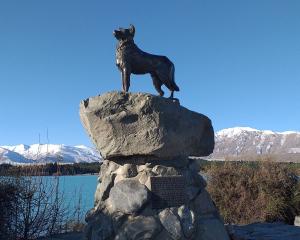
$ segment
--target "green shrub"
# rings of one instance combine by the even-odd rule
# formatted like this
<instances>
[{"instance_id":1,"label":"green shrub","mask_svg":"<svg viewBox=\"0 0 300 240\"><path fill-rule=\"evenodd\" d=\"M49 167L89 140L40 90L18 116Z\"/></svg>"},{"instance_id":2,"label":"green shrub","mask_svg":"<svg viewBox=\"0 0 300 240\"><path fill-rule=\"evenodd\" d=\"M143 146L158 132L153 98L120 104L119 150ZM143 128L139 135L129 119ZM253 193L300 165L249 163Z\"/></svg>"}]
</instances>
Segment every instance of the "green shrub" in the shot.
<instances>
[{"instance_id":1,"label":"green shrub","mask_svg":"<svg viewBox=\"0 0 300 240\"><path fill-rule=\"evenodd\" d=\"M222 165L218 164L212 164L208 169L209 180L208 183L208 190L219 209L226 223L245 224L253 222L262 221L272 222L277 221L283 221L287 223L293 223L295 215L299 213L300 201L300 194L299 187L296 176L286 165L269 161L251 162L226 162Z\"/></svg>"}]
</instances>

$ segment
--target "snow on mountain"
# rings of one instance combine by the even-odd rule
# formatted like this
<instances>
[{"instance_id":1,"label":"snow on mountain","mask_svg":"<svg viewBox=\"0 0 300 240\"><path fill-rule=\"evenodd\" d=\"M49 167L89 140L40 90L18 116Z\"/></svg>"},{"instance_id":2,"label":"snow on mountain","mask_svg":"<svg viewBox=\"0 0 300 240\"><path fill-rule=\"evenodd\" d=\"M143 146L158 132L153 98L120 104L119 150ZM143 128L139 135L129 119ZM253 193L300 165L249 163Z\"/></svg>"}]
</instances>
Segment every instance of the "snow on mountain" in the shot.
<instances>
[{"instance_id":1,"label":"snow on mountain","mask_svg":"<svg viewBox=\"0 0 300 240\"><path fill-rule=\"evenodd\" d=\"M244 132L254 132L259 131L259 130L248 127L235 127L233 128L229 128L218 131L216 134L217 137L225 137L229 138L242 134Z\"/></svg>"},{"instance_id":2,"label":"snow on mountain","mask_svg":"<svg viewBox=\"0 0 300 240\"><path fill-rule=\"evenodd\" d=\"M234 128L229 128L218 131L216 134L217 137L226 137L228 138L238 136L244 133L254 132L256 133L268 135L277 134L281 135L296 134L300 134L300 132L292 131L279 132L275 132L270 130L258 130L253 128L247 127L232 127Z\"/></svg>"},{"instance_id":3,"label":"snow on mountain","mask_svg":"<svg viewBox=\"0 0 300 240\"><path fill-rule=\"evenodd\" d=\"M50 144L34 144L29 146L27 145L21 144L14 146L0 146L0 164L4 163L17 164L28 164L33 163L37 164L53 162L69 163L90 162L98 162L102 159L99 153L96 149L90 148L82 145L78 146L73 146Z\"/></svg>"},{"instance_id":4,"label":"snow on mountain","mask_svg":"<svg viewBox=\"0 0 300 240\"><path fill-rule=\"evenodd\" d=\"M210 155L210 158L222 159L228 157L253 156L267 154L280 155L282 161L300 161L300 132L293 131L277 132L266 130L259 130L248 127L235 127L221 130L215 133L215 148L213 154ZM27 145L22 144L14 146L0 146L0 164L6 163L15 164L38 164L52 162L72 163L85 162L98 162L102 160L101 156L97 150L83 145L73 146L50 144L39 144Z\"/></svg>"},{"instance_id":5,"label":"snow on mountain","mask_svg":"<svg viewBox=\"0 0 300 240\"><path fill-rule=\"evenodd\" d=\"M224 129L215 133L215 148L213 153L210 157L217 158L224 158L226 157L247 155L250 156L266 154L283 155L287 156L293 154L300 153L300 132L292 131L280 132L276 132L268 130L259 130L247 127L236 127L232 128Z\"/></svg>"},{"instance_id":6,"label":"snow on mountain","mask_svg":"<svg viewBox=\"0 0 300 240\"><path fill-rule=\"evenodd\" d=\"M5 164L3 163L10 164L27 164L32 163L32 161L28 159L16 152L15 152L3 147L0 147L0 164Z\"/></svg>"}]
</instances>

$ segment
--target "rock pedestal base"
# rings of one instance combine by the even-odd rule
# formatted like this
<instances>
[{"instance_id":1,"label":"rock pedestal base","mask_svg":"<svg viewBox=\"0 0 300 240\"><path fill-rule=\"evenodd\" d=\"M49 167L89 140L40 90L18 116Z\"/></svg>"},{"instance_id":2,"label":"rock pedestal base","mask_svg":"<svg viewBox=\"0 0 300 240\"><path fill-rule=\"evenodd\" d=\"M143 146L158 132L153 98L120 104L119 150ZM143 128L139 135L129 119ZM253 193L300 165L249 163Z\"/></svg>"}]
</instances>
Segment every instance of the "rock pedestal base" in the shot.
<instances>
[{"instance_id":1,"label":"rock pedestal base","mask_svg":"<svg viewBox=\"0 0 300 240\"><path fill-rule=\"evenodd\" d=\"M106 239L125 240L140 240L145 239L166 240L170 239L177 240L199 239L204 240L229 240L229 239L222 220L215 206L208 193L205 189L206 183L202 176L198 174L198 170L193 160L186 159L176 160L177 166L167 164L159 165L153 162L139 164L127 163L123 160L118 163L113 161L105 160L101 167L98 180L99 181L95 195L95 207L89 211L86 216L87 226L85 231L86 239L91 240L102 240ZM161 180L169 180L168 188L157 192L157 186L155 186L157 178ZM169 183L175 180L173 186Z\"/></svg>"},{"instance_id":2,"label":"rock pedestal base","mask_svg":"<svg viewBox=\"0 0 300 240\"><path fill-rule=\"evenodd\" d=\"M200 239L205 240L228 240L229 238L216 208L205 188L206 182L198 172L195 162L187 157L191 156L196 157L206 156L212 153L214 148L214 132L210 119L202 114L191 111L181 106L178 101L143 93L133 93L112 92L89 98L80 103L80 117L83 125L91 139L105 160L101 167L98 184L95 195L95 207L88 212L86 217L87 225L85 233L87 240L140 240L144 239L165 240L171 239L178 240Z\"/></svg>"}]
</instances>

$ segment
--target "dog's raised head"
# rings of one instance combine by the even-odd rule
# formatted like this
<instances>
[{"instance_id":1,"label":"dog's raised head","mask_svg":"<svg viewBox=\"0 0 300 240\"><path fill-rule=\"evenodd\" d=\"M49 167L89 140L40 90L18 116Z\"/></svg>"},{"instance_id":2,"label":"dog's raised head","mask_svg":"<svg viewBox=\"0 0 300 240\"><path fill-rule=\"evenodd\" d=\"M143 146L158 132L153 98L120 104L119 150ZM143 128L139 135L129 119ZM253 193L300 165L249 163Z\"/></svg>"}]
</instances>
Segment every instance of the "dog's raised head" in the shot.
<instances>
[{"instance_id":1,"label":"dog's raised head","mask_svg":"<svg viewBox=\"0 0 300 240\"><path fill-rule=\"evenodd\" d=\"M120 28L118 30L114 30L113 34L117 40L122 41L128 41L133 40L135 33L135 28L134 26L130 24L130 27L128 29Z\"/></svg>"}]
</instances>

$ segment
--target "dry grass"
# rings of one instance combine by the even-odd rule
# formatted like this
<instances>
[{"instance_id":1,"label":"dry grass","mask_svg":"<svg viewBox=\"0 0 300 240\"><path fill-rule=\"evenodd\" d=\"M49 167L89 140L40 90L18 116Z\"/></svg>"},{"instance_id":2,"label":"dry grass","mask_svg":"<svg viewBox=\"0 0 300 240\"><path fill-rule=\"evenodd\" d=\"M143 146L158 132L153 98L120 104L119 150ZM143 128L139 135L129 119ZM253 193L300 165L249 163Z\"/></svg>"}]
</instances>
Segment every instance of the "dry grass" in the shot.
<instances>
[{"instance_id":1,"label":"dry grass","mask_svg":"<svg viewBox=\"0 0 300 240\"><path fill-rule=\"evenodd\" d=\"M300 204L299 184L295 175L291 170L284 165L270 161L270 159L265 159L254 163L232 162L226 162L222 165L218 164L213 164L209 167L208 172L210 179L208 185L208 189L211 195L219 209L226 223L245 224L260 221L265 221L269 222L278 221L283 221L288 223L292 223L296 214L299 214Z\"/></svg>"}]
</instances>

